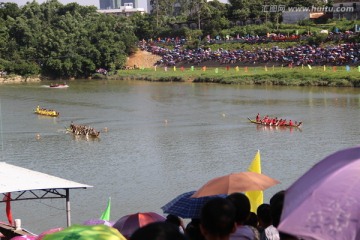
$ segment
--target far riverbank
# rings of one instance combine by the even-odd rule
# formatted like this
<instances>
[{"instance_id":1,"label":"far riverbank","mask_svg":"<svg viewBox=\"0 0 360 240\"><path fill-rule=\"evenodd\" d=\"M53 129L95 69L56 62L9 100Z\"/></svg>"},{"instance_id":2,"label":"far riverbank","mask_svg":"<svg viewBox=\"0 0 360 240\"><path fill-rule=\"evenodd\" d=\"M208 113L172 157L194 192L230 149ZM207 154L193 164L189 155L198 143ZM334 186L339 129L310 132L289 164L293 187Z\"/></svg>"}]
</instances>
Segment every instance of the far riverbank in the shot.
<instances>
[{"instance_id":1,"label":"far riverbank","mask_svg":"<svg viewBox=\"0 0 360 240\"><path fill-rule=\"evenodd\" d=\"M111 79L132 80L142 80L162 82L199 82L229 84L254 85L273 85L296 86L318 86L341 87L360 87L360 67L332 66L316 66L318 67L304 66L290 68L282 66L278 67L273 66L241 67L230 67L224 66L222 67L213 67L209 68L203 67L176 68L176 67L144 69L126 70L120 70L114 75L107 77Z\"/></svg>"},{"instance_id":2,"label":"far riverbank","mask_svg":"<svg viewBox=\"0 0 360 240\"><path fill-rule=\"evenodd\" d=\"M208 83L229 84L254 85L298 86L316 86L339 87L360 87L360 67L332 66L318 66L314 67L304 66L289 68L290 67L277 66L235 67L221 66L223 67L190 67L186 68L168 67L169 68L161 67L125 70L118 70L115 74L111 74L107 76L100 74L94 74L93 79L130 80L141 80L157 82L181 82ZM24 77L13 75L0 77L0 84L40 82L44 80L49 81L50 79L39 76Z\"/></svg>"},{"instance_id":3,"label":"far riverbank","mask_svg":"<svg viewBox=\"0 0 360 240\"><path fill-rule=\"evenodd\" d=\"M35 76L27 77L16 75L5 75L0 77L0 84L7 84L22 83L37 82L41 82L41 78L39 76Z\"/></svg>"}]
</instances>

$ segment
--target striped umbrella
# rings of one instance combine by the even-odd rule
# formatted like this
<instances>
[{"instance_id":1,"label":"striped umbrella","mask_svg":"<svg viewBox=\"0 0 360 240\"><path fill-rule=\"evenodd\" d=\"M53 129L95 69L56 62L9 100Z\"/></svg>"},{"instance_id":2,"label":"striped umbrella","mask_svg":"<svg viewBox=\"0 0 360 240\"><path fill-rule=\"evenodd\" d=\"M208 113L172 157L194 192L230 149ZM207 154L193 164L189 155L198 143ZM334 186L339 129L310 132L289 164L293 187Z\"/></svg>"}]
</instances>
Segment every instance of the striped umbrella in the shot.
<instances>
[{"instance_id":1,"label":"striped umbrella","mask_svg":"<svg viewBox=\"0 0 360 240\"><path fill-rule=\"evenodd\" d=\"M196 218L200 218L200 215L202 207L208 200L213 198L216 197L220 197L224 198L228 195L225 194L209 196L197 198L191 198L191 196L196 192L194 191L190 191L179 195L169 202L160 208L162 209L164 213L171 214L175 215L182 218L189 218L193 219Z\"/></svg>"}]
</instances>

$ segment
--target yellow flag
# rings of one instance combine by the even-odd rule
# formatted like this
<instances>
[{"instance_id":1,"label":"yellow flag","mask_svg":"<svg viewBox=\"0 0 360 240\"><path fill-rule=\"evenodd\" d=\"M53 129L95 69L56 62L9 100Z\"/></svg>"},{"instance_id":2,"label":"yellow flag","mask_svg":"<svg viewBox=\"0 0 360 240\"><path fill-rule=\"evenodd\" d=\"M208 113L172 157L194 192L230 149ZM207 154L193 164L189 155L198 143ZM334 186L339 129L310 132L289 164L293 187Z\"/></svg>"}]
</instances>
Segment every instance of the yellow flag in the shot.
<instances>
[{"instance_id":1,"label":"yellow flag","mask_svg":"<svg viewBox=\"0 0 360 240\"><path fill-rule=\"evenodd\" d=\"M257 209L259 205L263 204L263 191L249 191L245 193L248 198L249 198L251 206L251 211L255 213L257 212ZM260 155L260 151L258 150L251 164L248 169L248 171L253 172L260 173L261 175L261 166Z\"/></svg>"}]
</instances>

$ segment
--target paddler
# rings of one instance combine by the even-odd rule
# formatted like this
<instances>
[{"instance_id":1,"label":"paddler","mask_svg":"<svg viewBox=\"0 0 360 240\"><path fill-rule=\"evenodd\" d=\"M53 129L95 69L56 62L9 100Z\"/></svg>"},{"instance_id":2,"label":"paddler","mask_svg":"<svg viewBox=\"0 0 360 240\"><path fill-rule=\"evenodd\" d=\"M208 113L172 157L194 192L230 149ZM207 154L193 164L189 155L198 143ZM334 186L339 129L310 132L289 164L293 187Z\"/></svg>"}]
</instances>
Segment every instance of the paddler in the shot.
<instances>
[{"instance_id":1,"label":"paddler","mask_svg":"<svg viewBox=\"0 0 360 240\"><path fill-rule=\"evenodd\" d=\"M259 112L256 117L256 122L259 122L260 121L260 117Z\"/></svg>"}]
</instances>

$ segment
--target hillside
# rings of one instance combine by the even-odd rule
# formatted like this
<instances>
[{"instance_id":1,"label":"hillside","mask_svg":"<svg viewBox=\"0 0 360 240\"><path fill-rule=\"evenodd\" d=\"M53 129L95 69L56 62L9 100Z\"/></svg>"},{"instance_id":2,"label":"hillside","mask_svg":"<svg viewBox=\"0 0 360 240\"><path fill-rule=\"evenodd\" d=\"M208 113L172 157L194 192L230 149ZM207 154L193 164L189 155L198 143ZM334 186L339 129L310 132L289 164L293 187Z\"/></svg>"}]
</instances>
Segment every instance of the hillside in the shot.
<instances>
[{"instance_id":1,"label":"hillside","mask_svg":"<svg viewBox=\"0 0 360 240\"><path fill-rule=\"evenodd\" d=\"M146 51L138 50L136 53L128 57L126 65L130 67L134 67L136 64L136 67L143 68L152 68L157 61L161 59L161 57Z\"/></svg>"}]
</instances>

